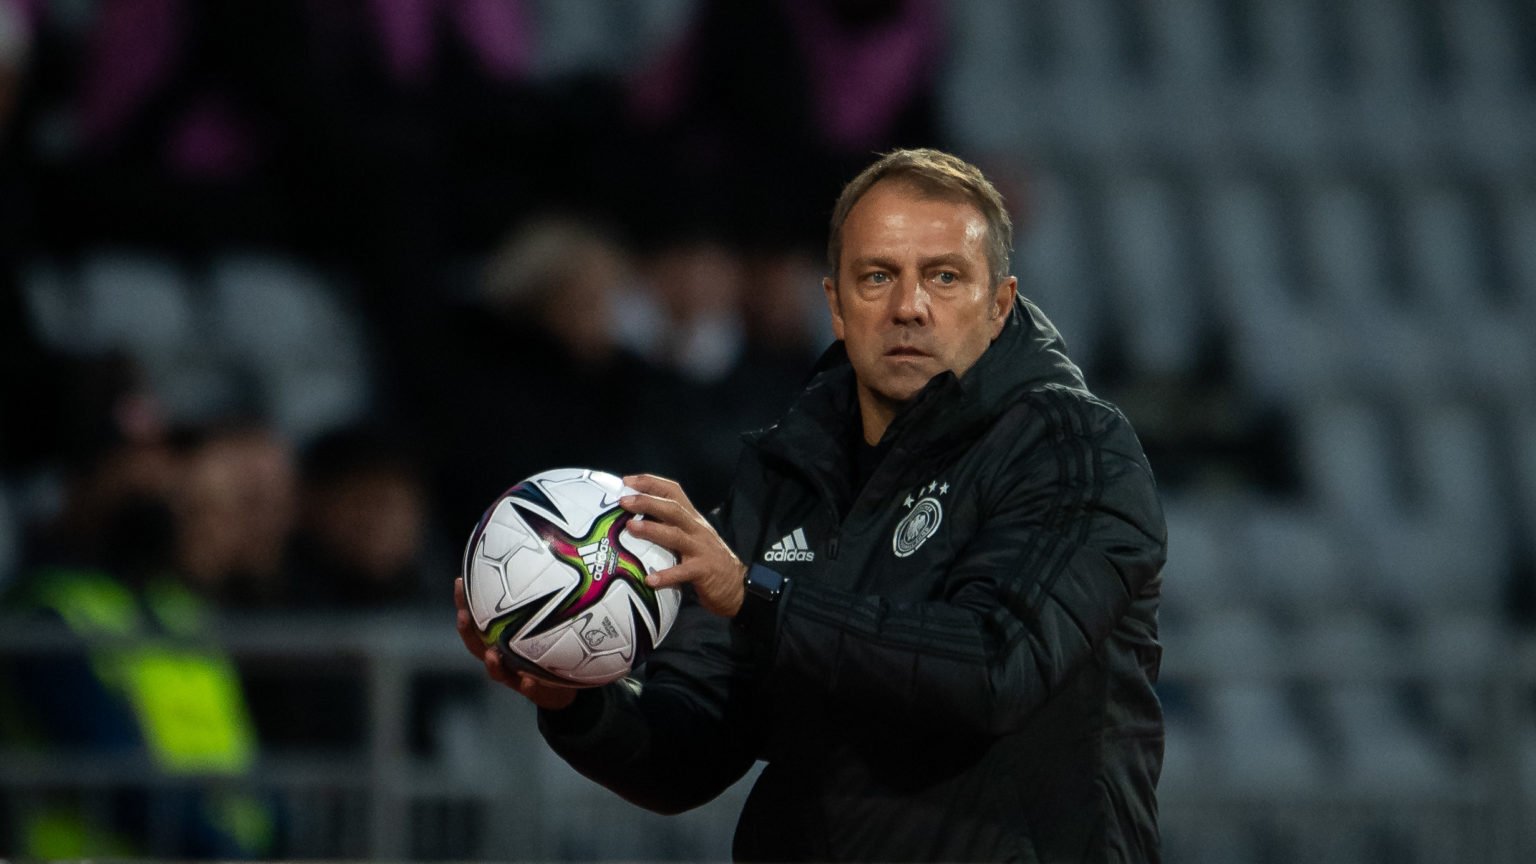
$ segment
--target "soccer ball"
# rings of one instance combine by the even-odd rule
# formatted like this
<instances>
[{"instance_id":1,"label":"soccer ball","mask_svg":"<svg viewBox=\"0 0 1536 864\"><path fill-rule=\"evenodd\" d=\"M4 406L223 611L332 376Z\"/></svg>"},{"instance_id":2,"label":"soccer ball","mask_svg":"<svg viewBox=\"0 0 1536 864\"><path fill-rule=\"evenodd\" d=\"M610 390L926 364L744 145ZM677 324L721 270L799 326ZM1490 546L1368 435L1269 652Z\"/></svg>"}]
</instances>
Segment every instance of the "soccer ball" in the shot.
<instances>
[{"instance_id":1,"label":"soccer ball","mask_svg":"<svg viewBox=\"0 0 1536 864\"><path fill-rule=\"evenodd\" d=\"M567 686L597 686L624 677L665 637L677 614L681 594L676 587L653 589L644 583L645 576L676 564L673 553L624 530L634 515L618 506L619 497L630 492L615 475L584 469L557 469L536 474L506 491L488 508L468 541L463 563L466 600L474 622L488 645L498 645L509 664L544 681Z\"/></svg>"}]
</instances>

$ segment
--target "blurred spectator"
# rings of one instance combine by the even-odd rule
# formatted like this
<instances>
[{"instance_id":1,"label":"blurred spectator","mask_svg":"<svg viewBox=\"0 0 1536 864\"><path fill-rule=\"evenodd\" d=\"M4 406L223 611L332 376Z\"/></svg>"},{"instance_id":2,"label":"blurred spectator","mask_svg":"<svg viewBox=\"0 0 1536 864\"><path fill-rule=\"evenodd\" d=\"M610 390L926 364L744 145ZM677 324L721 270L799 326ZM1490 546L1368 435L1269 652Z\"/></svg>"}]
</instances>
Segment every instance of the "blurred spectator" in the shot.
<instances>
[{"instance_id":1,"label":"blurred spectator","mask_svg":"<svg viewBox=\"0 0 1536 864\"><path fill-rule=\"evenodd\" d=\"M289 607L347 610L419 608L441 602L441 585L425 586L421 570L423 549L426 542L427 507L422 478L411 457L381 435L359 428L338 430L323 436L308 447L302 461L300 516L289 562Z\"/></svg>"},{"instance_id":2,"label":"blurred spectator","mask_svg":"<svg viewBox=\"0 0 1536 864\"><path fill-rule=\"evenodd\" d=\"M653 305L645 310L633 309L621 322L624 341L654 361L695 383L718 382L740 357L742 334L736 304L741 289L742 263L738 251L721 239L700 235L671 240L647 258L644 296Z\"/></svg>"},{"instance_id":3,"label":"blurred spectator","mask_svg":"<svg viewBox=\"0 0 1536 864\"><path fill-rule=\"evenodd\" d=\"M426 492L420 470L409 453L388 436L358 426L326 433L306 447L301 464L298 519L286 563L283 612L317 612L329 614L396 611L441 612L451 556L433 558L431 572L442 580L430 583L422 577L428 550ZM365 748L368 732L368 699L362 682L348 669L315 662L310 658L298 663L249 663L242 667L251 709L264 746L277 750L356 752Z\"/></svg>"},{"instance_id":4,"label":"blurred spectator","mask_svg":"<svg viewBox=\"0 0 1536 864\"><path fill-rule=\"evenodd\" d=\"M935 146L945 143L934 114L934 90L945 37L939 7L931 0L772 0L755 4L710 0L701 4L696 22L676 46L632 82L630 109L645 162L660 167L632 175L632 215L642 236L699 225L724 224L745 244L814 247L824 235L830 202L843 182L867 162L870 152L900 146Z\"/></svg>"},{"instance_id":5,"label":"blurred spectator","mask_svg":"<svg viewBox=\"0 0 1536 864\"><path fill-rule=\"evenodd\" d=\"M147 388L140 368L127 356L115 353L98 356L45 355L17 368L16 389L9 391L18 410L13 443L23 465L35 470L50 469L60 473L65 493L59 512L41 515L44 524L28 526L27 564L98 566L136 571L168 560L172 533L171 517L165 503L176 481L176 467L165 440L165 430L157 398Z\"/></svg>"},{"instance_id":6,"label":"blurred spectator","mask_svg":"<svg viewBox=\"0 0 1536 864\"><path fill-rule=\"evenodd\" d=\"M56 398L58 379L62 369L61 359L49 352L36 337L11 262L0 252L0 383L0 451L0 472L22 471L34 466L57 445L61 430L54 425L49 413Z\"/></svg>"},{"instance_id":7,"label":"blurred spectator","mask_svg":"<svg viewBox=\"0 0 1536 864\"><path fill-rule=\"evenodd\" d=\"M258 745L236 668L210 641L213 610L203 584L186 577L179 562L207 558L188 555L188 533L212 528L189 514L182 482L205 468L184 462L148 417L130 382L97 404L105 415L82 426L107 430L74 465L64 508L42 534L30 571L7 599L9 610L58 627L62 642L81 641L80 653L43 651L12 659L14 692L0 694L10 724L6 746L121 759L172 776L238 776L253 766ZM97 856L258 857L271 851L272 817L265 803L239 790L201 786L191 782L124 790L84 802L71 795L33 795L21 801L18 852L26 858L73 858ZM227 531L215 538L227 546L240 545Z\"/></svg>"},{"instance_id":8,"label":"blurred spectator","mask_svg":"<svg viewBox=\"0 0 1536 864\"><path fill-rule=\"evenodd\" d=\"M701 2L694 23L672 49L630 81L628 112L633 138L629 163L648 167L614 180L636 237L655 252L646 269L654 312L627 322L623 338L654 360L682 374L682 381L667 397L670 433L687 438L687 459L659 459L652 469L673 475L701 502L719 499L739 448L739 432L771 421L784 403L758 395L795 392L819 346L807 326L806 303L821 304L817 276L790 275L819 251L829 214L825 205L876 149L944 144L935 115L934 90L945 37L938 5L930 0L773 0L765 3Z\"/></svg>"},{"instance_id":9,"label":"blurred spectator","mask_svg":"<svg viewBox=\"0 0 1536 864\"><path fill-rule=\"evenodd\" d=\"M687 368L667 401L669 425L688 441L685 455L656 470L673 475L702 505L722 500L740 454L743 433L775 423L806 380L818 353L830 342L830 333L822 333L827 317L820 282L822 267L810 255L789 250L743 253L720 251L721 260L730 262L731 269L714 272L701 264L674 263L653 270L658 274L681 271L674 284L657 287L662 294L712 310L709 319L722 324L712 332L728 336L712 358L717 366ZM695 345L712 330L696 326L690 330Z\"/></svg>"},{"instance_id":10,"label":"blurred spectator","mask_svg":"<svg viewBox=\"0 0 1536 864\"><path fill-rule=\"evenodd\" d=\"M630 278L630 260L619 243L602 229L576 219L555 217L533 220L519 230L493 255L483 276L482 295L493 318L507 324L530 324L542 329L572 360L585 365L601 365L620 351L612 333L621 289Z\"/></svg>"},{"instance_id":11,"label":"blurred spectator","mask_svg":"<svg viewBox=\"0 0 1536 864\"><path fill-rule=\"evenodd\" d=\"M656 463L653 438L645 434L665 421L665 377L656 367L623 348L616 339L612 319L618 294L628 279L629 262L622 248L599 228L567 219L538 219L515 231L487 266L479 299L454 309L438 325L443 354L434 359L431 370L435 386L423 415L426 452L434 453L434 489L446 537L465 537L496 495L532 473L558 467L588 467L622 473ZM664 429L684 449L684 429Z\"/></svg>"},{"instance_id":12,"label":"blurred spectator","mask_svg":"<svg viewBox=\"0 0 1536 864\"><path fill-rule=\"evenodd\" d=\"M731 378L738 393L753 395L746 401L763 413L759 415L742 415L742 422L753 428L777 418L808 377L810 365L832 339L821 281L826 266L811 254L786 250L757 252L747 256L743 284L736 299L744 337L743 351Z\"/></svg>"},{"instance_id":13,"label":"blurred spectator","mask_svg":"<svg viewBox=\"0 0 1536 864\"><path fill-rule=\"evenodd\" d=\"M180 444L184 452L184 473L173 500L178 526L177 565L188 582L206 596L232 608L272 608L285 600L284 558L296 512L297 474L291 447L268 429L255 424L188 433Z\"/></svg>"},{"instance_id":14,"label":"blurred spectator","mask_svg":"<svg viewBox=\"0 0 1536 864\"><path fill-rule=\"evenodd\" d=\"M174 564L172 545L177 532L167 505L178 479L178 467L172 454L161 441L124 441L73 469L63 512L46 528L39 551L47 565L98 566L138 579Z\"/></svg>"},{"instance_id":15,"label":"blurred spectator","mask_svg":"<svg viewBox=\"0 0 1536 864\"><path fill-rule=\"evenodd\" d=\"M299 129L304 138L301 188L313 204L294 214L316 254L340 258L368 289L359 294L371 328L388 349L379 355L383 415L392 421L414 423L435 399L439 358L459 349L455 330L426 324L457 313L450 308L462 302L454 264L478 258L498 243L505 228L552 207L598 210L607 203L606 173L622 171L629 163L598 155L617 150L618 84L593 74L554 81L530 80L538 32L532 4L516 0L427 0L397 4L368 0L308 1L308 74Z\"/></svg>"}]
</instances>

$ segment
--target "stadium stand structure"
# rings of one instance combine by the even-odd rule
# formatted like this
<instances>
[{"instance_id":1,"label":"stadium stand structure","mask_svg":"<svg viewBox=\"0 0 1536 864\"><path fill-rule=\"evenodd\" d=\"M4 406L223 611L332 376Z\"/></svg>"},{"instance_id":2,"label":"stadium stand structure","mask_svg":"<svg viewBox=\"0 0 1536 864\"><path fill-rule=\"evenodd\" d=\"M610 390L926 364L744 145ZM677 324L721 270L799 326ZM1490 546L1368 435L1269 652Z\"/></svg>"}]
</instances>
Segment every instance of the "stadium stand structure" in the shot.
<instances>
[{"instance_id":1,"label":"stadium stand structure","mask_svg":"<svg viewBox=\"0 0 1536 864\"><path fill-rule=\"evenodd\" d=\"M945 5L954 46L944 72L944 113L958 149L1009 181L1022 227L1015 265L1023 289L1055 319L1094 386L1122 404L1151 439L1207 441L1200 416L1138 415L1147 398L1217 387L1227 412L1250 412L1288 433L1289 447L1254 452L1227 440L1230 470L1168 475L1164 483L1171 541L1163 607L1167 760L1160 796L1169 862L1536 861L1536 406L1536 10L1523 0L1109 2L959 0ZM366 684L367 744L358 755L276 754L258 776L286 800L292 857L670 859L723 858L744 785L703 810L672 822L638 812L573 774L539 745L526 704L481 683L437 617L297 627L256 617L230 624L232 651L268 670L337 662L338 629ZM203 261L156 249L110 248L32 261L25 288L39 333L62 351L124 347L141 361L175 414L194 420L246 403L298 438L370 410L370 333L346 300L345 279L284 250L223 250ZM131 773L0 759L0 803L46 784L133 782ZM0 570L28 503L16 483L0 502ZM603 53L581 39L576 5L550 4L580 57ZM656 39L654 30L606 26L607 40ZM7 631L2 651L41 650Z\"/></svg>"},{"instance_id":2,"label":"stadium stand structure","mask_svg":"<svg viewBox=\"0 0 1536 864\"><path fill-rule=\"evenodd\" d=\"M284 434L302 442L320 431L363 418L370 406L370 357L361 319L347 301L345 290L319 267L278 251L227 250L206 261L161 250L116 248L72 256L44 257L30 267L24 289L39 332L60 350L87 352L123 350L136 360L173 421L189 423L241 414L264 417Z\"/></svg>"}]
</instances>

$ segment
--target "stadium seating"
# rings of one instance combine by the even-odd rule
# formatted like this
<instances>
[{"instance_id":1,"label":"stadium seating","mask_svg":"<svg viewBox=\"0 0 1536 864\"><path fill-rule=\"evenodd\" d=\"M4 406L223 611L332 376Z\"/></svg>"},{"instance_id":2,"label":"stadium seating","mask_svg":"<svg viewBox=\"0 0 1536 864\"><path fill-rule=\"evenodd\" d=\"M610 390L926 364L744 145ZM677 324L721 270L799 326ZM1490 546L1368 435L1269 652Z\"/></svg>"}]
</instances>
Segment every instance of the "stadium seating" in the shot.
<instances>
[{"instance_id":1,"label":"stadium seating","mask_svg":"<svg viewBox=\"0 0 1536 864\"><path fill-rule=\"evenodd\" d=\"M1050 311L1050 316L1064 337L1072 357L1082 367L1092 367L1097 359L1097 350L1109 327L1101 313L1104 303L1095 281L1087 278L1087 258L1088 228L1082 192L1070 177L1062 174L1042 174L1032 179L1033 199L1040 211L1050 213L1050 218L1020 227L1014 270L1020 278L1020 291Z\"/></svg>"},{"instance_id":2,"label":"stadium seating","mask_svg":"<svg viewBox=\"0 0 1536 864\"><path fill-rule=\"evenodd\" d=\"M370 360L361 322L342 291L315 268L286 255L233 250L215 257L211 264L161 251L113 248L71 258L38 260L26 272L25 291L38 333L56 349L85 353L122 350L136 361L174 422L195 422L244 415L267 417L280 432L298 441L362 417L370 406Z\"/></svg>"},{"instance_id":3,"label":"stadium seating","mask_svg":"<svg viewBox=\"0 0 1536 864\"><path fill-rule=\"evenodd\" d=\"M366 349L359 319L345 306L345 293L316 270L290 258L260 253L238 252L219 257L210 268L212 328L233 360L256 376L261 406L279 431L300 440L362 416L370 399Z\"/></svg>"},{"instance_id":4,"label":"stadium seating","mask_svg":"<svg viewBox=\"0 0 1536 864\"><path fill-rule=\"evenodd\" d=\"M1181 377L1197 387L1212 370L1193 352L1203 333L1214 331L1238 393L1276 410L1294 440L1295 487L1280 494L1165 485L1170 534L1163 623L1168 649L1169 797L1196 809L1243 799L1242 785L1211 795L1213 777L1225 770L1303 792L1289 802L1356 788L1358 807L1334 808L1331 838L1290 832L1284 813L1203 810L1195 843L1170 804L1170 860L1474 860L1491 854L1462 823L1408 817L1415 804L1470 788L1510 790L1509 777L1486 764L1490 694L1519 669L1509 658L1511 596L1536 597L1536 408L1536 198L1530 169L1536 121L1530 98L1536 57L1536 16L1515 1L1318 3L1209 2L1089 4L1044 0L1007 6L977 0L956 4L956 30L969 45L1052 45L1032 56L957 55L948 96L956 128L982 153L1032 155L1028 229L1017 256L1022 288L1058 320L1094 383L1112 393ZM1268 669L1271 661L1290 673L1214 676L1218 669ZM1536 740L1536 715L1523 698L1525 741ZM1351 681L1308 680L1315 662Z\"/></svg>"},{"instance_id":5,"label":"stadium seating","mask_svg":"<svg viewBox=\"0 0 1536 864\"><path fill-rule=\"evenodd\" d=\"M1126 323L1122 329L1132 367L1149 376L1193 376L1197 366L1203 314L1195 273L1188 267L1193 241L1177 188L1162 178L1134 177L1115 182L1108 190L1106 229L1109 241L1109 275L1118 289L1108 300L1115 318Z\"/></svg>"},{"instance_id":6,"label":"stadium seating","mask_svg":"<svg viewBox=\"0 0 1536 864\"><path fill-rule=\"evenodd\" d=\"M1319 787L1326 775L1323 754L1305 723L1282 677L1272 677L1283 665L1281 632L1262 613L1234 610L1208 619L1186 633L1182 649L1203 656L1209 666L1248 670L1241 678L1204 682L1200 701L1210 721L1207 748L1196 757L1202 777L1217 778L1225 787L1250 793L1261 790L1286 790L1293 793Z\"/></svg>"}]
</instances>

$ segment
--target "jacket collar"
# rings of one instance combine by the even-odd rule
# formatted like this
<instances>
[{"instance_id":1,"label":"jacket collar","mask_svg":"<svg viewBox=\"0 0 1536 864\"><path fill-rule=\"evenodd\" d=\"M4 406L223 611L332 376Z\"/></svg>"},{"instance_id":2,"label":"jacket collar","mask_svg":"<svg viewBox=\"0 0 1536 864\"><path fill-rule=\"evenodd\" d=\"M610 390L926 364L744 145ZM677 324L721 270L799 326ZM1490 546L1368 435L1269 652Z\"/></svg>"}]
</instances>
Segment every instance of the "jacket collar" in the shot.
<instances>
[{"instance_id":1,"label":"jacket collar","mask_svg":"<svg viewBox=\"0 0 1536 864\"><path fill-rule=\"evenodd\" d=\"M1020 296L1016 300L1001 334L962 378L948 371L934 377L894 418L883 439L907 454L917 454L976 435L1025 393L1051 384L1085 391L1083 376L1067 356L1061 335L1036 305ZM854 425L860 422L856 405L854 375L842 341L833 343L818 361L809 384L779 423L750 438L762 449L809 470L833 476L846 473L846 443Z\"/></svg>"}]
</instances>

